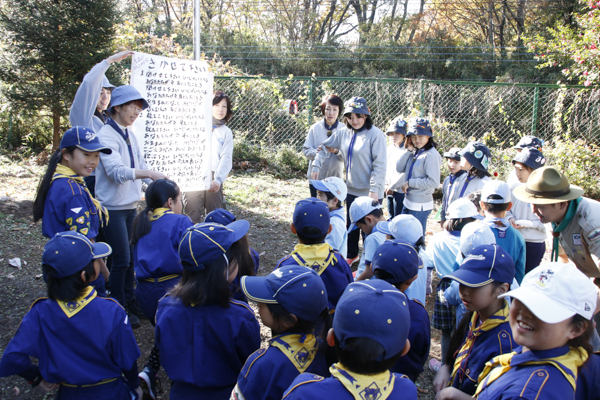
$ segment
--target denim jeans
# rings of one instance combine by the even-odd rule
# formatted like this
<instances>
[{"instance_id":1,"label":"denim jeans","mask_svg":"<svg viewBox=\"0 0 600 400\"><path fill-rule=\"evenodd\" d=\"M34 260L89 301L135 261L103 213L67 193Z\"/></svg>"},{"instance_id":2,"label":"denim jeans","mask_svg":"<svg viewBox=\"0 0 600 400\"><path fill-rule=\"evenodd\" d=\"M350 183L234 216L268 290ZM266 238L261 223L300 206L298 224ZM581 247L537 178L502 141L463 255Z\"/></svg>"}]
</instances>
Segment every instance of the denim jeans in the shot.
<instances>
[{"instance_id":1,"label":"denim jeans","mask_svg":"<svg viewBox=\"0 0 600 400\"><path fill-rule=\"evenodd\" d=\"M398 192L394 191L392 196L387 196L387 200L388 210L391 219L398 215L402 214L403 208L403 203L405 195L403 192Z\"/></svg>"},{"instance_id":2,"label":"denim jeans","mask_svg":"<svg viewBox=\"0 0 600 400\"><path fill-rule=\"evenodd\" d=\"M427 221L428 217L432 210L420 211L416 211L410 210L405 207L404 207L402 211L402 214L408 214L412 215L417 218L421 224L423 228L423 235L424 237L426 233Z\"/></svg>"},{"instance_id":3,"label":"denim jeans","mask_svg":"<svg viewBox=\"0 0 600 400\"><path fill-rule=\"evenodd\" d=\"M110 219L108 225L103 228L106 243L110 245L112 249L112 259L109 284L111 292L111 297L118 301L122 306L126 307L127 303L134 301L134 277L133 248L130 244L130 238L132 233L133 223L137 213L135 208L130 210L109 210L109 215Z\"/></svg>"}]
</instances>

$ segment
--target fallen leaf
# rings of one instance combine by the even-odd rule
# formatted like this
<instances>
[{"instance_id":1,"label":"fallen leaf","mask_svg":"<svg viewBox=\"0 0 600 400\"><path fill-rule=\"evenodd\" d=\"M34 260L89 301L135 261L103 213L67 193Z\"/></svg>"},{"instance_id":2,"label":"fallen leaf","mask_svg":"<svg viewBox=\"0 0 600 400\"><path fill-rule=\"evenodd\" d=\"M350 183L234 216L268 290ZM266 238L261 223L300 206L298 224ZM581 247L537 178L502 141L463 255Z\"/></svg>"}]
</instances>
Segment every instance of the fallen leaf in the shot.
<instances>
[{"instance_id":1,"label":"fallen leaf","mask_svg":"<svg viewBox=\"0 0 600 400\"><path fill-rule=\"evenodd\" d=\"M43 274L37 274L36 276L35 274L35 279L39 279L43 277Z\"/></svg>"},{"instance_id":2,"label":"fallen leaf","mask_svg":"<svg viewBox=\"0 0 600 400\"><path fill-rule=\"evenodd\" d=\"M17 396L20 394L20 390L19 388L15 386L13 389L13 391L16 397Z\"/></svg>"},{"instance_id":3,"label":"fallen leaf","mask_svg":"<svg viewBox=\"0 0 600 400\"><path fill-rule=\"evenodd\" d=\"M8 274L7 276L6 274L6 278L10 279L14 279L16 277L12 274Z\"/></svg>"},{"instance_id":4,"label":"fallen leaf","mask_svg":"<svg viewBox=\"0 0 600 400\"><path fill-rule=\"evenodd\" d=\"M260 253L259 256L264 256L266 253L266 251L264 251Z\"/></svg>"},{"instance_id":5,"label":"fallen leaf","mask_svg":"<svg viewBox=\"0 0 600 400\"><path fill-rule=\"evenodd\" d=\"M16 268L21 269L21 262L20 258L14 258L9 260L9 265L10 265Z\"/></svg>"}]
</instances>

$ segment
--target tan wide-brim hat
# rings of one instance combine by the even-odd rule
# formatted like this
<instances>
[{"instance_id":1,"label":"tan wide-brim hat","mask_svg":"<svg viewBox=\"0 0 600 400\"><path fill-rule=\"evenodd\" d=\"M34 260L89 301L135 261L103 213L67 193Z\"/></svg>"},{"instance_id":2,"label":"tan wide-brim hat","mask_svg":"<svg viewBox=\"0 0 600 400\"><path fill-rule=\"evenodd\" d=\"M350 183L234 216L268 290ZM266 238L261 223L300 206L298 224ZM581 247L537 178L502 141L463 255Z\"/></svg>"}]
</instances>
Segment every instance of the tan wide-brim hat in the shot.
<instances>
[{"instance_id":1,"label":"tan wide-brim hat","mask_svg":"<svg viewBox=\"0 0 600 400\"><path fill-rule=\"evenodd\" d=\"M552 204L576 199L584 195L584 190L578 186L570 185L568 180L565 175L553 167L543 167L533 171L529 177L526 185L519 186L514 189L513 194L516 198L527 203L538 204Z\"/></svg>"}]
</instances>

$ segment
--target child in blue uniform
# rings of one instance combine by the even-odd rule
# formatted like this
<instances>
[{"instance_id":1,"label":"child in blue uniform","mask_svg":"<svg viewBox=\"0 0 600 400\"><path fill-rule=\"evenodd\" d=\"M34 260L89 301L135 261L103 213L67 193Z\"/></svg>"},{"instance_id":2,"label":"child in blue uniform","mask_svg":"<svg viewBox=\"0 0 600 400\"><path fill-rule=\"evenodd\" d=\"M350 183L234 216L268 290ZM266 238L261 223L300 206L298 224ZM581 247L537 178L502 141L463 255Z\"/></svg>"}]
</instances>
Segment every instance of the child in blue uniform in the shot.
<instances>
[{"instance_id":1,"label":"child in blue uniform","mask_svg":"<svg viewBox=\"0 0 600 400\"><path fill-rule=\"evenodd\" d=\"M524 238L519 231L512 226L506 214L512 209L512 195L508 184L502 181L491 180L483 186L480 204L485 216L482 222L491 227L496 239L496 243L504 249L511 257L515 264L515 278L520 285L525 273L526 251Z\"/></svg>"},{"instance_id":2,"label":"child in blue uniform","mask_svg":"<svg viewBox=\"0 0 600 400\"><path fill-rule=\"evenodd\" d=\"M597 289L590 279L577 269L574 264L548 263L539 266L526 275L520 288L506 293L500 297L510 296L513 300L511 306L509 318L515 342L519 345L513 352L496 357L489 361L479 377L479 382L475 396L480 400L507 399L519 399L532 400L536 399L553 400L573 399L576 394L575 390L580 368L586 368L586 361L591 351L590 340L594 329L592 320L597 298ZM448 395L442 399L472 399L447 388Z\"/></svg>"},{"instance_id":3,"label":"child in blue uniform","mask_svg":"<svg viewBox=\"0 0 600 400\"><path fill-rule=\"evenodd\" d=\"M331 377L327 378L312 374L302 374L295 379L284 396L284 400L307 399L330 399L343 400L364 399L393 400L398 399L417 400L417 393L415 385L407 376L391 372L390 369L400 357L408 352L410 345L407 338L410 327L409 306L405 295L387 282L380 280L371 280L351 283L346 289L340 300L333 322L333 327L329 332L327 338L328 345L335 347L339 355L340 362L332 365L330 369Z\"/></svg>"},{"instance_id":4,"label":"child in blue uniform","mask_svg":"<svg viewBox=\"0 0 600 400\"><path fill-rule=\"evenodd\" d=\"M393 285L404 293L409 286L418 278L419 257L416 249L406 241L401 240L385 241L377 250L373 262L374 273L377 278L384 280ZM402 356L390 370L408 376L414 383L423 371L423 367L429 356L431 332L428 313L423 304L416 299L408 299L410 315L410 329L408 335L408 339L411 345L410 350L406 355Z\"/></svg>"},{"instance_id":5,"label":"child in blue uniform","mask_svg":"<svg viewBox=\"0 0 600 400\"><path fill-rule=\"evenodd\" d=\"M352 273L346 260L329 245L325 241L326 236L331 230L328 204L316 198L307 198L298 202L295 207L291 231L298 236L299 243L295 246L294 250L290 255L280 259L277 263L276 270L289 265L299 265L315 270L322 279L327 290L329 313L334 312L339 299L347 285L352 281Z\"/></svg>"},{"instance_id":6,"label":"child in blue uniform","mask_svg":"<svg viewBox=\"0 0 600 400\"><path fill-rule=\"evenodd\" d=\"M238 272L236 278L231 282L230 287L233 299L241 301L248 302L246 297L241 290L240 281L243 276L253 276L257 274L260 265L259 254L256 250L249 246L248 235L246 234L232 245L227 252L227 256L231 263L237 262ZM222 208L217 208L206 215L205 222L216 223L223 225L228 225L238 219L229 211Z\"/></svg>"},{"instance_id":7,"label":"child in blue uniform","mask_svg":"<svg viewBox=\"0 0 600 400\"><path fill-rule=\"evenodd\" d=\"M146 209L137 215L134 223L131 243L134 247L134 266L138 282L135 294L137 302L148 320L154 325L158 302L179 280L183 271L178 253L179 243L186 229L193 225L188 216L182 214L182 194L176 183L167 179L159 179L151 183L145 191L146 203ZM155 344L148 358L145 368L140 374L143 390L155 399L155 390L156 376L160 368L160 358L158 349Z\"/></svg>"},{"instance_id":8,"label":"child in blue uniform","mask_svg":"<svg viewBox=\"0 0 600 400\"><path fill-rule=\"evenodd\" d=\"M215 399L228 399L246 358L260 347L260 328L253 311L247 304L231 299L229 284L237 275L237 266L229 263L226 253L233 243L245 235L249 227L248 221L236 221L226 226L210 223L195 224L185 232L179 247L179 254L184 270L181 280L159 303L156 316L155 339L161 355L161 363L172 382L169 398L173 400L206 398Z\"/></svg>"},{"instance_id":9,"label":"child in blue uniform","mask_svg":"<svg viewBox=\"0 0 600 400\"><path fill-rule=\"evenodd\" d=\"M110 148L102 145L94 131L89 128L75 126L66 131L61 140L59 149L52 155L45 174L39 186L33 208L34 221L42 220L42 234L49 238L54 237L57 233L67 231L79 232L92 241L97 237L101 225L108 223L108 212L90 193L83 179L91 174L99 163L99 152L111 154ZM105 281L110 274L101 258L98 262L102 272L92 284L100 296L106 296Z\"/></svg>"},{"instance_id":10,"label":"child in blue uniform","mask_svg":"<svg viewBox=\"0 0 600 400\"><path fill-rule=\"evenodd\" d=\"M371 267L371 263L376 250L385 240L385 235L375 229L376 225L380 222L385 222L385 219L382 207L380 203L367 196L357 197L350 207L350 215L352 224L349 226L348 233L359 228L365 235L363 248L363 255L360 260L356 274L356 280L365 280L373 277L373 272Z\"/></svg>"},{"instance_id":11,"label":"child in blue uniform","mask_svg":"<svg viewBox=\"0 0 600 400\"><path fill-rule=\"evenodd\" d=\"M332 248L346 258L347 254L347 242L348 236L347 232L346 215L344 210L343 203L347 195L347 189L346 185L342 179L337 177L330 177L320 181L312 180L311 184L317 191L317 198L327 203L330 214L330 221L332 228L331 232L327 236L325 240Z\"/></svg>"},{"instance_id":12,"label":"child in blue uniform","mask_svg":"<svg viewBox=\"0 0 600 400\"><path fill-rule=\"evenodd\" d=\"M580 370L578 376L575 394L575 400L600 400L600 352L589 354L589 357L587 361Z\"/></svg>"},{"instance_id":13,"label":"child in blue uniform","mask_svg":"<svg viewBox=\"0 0 600 400\"><path fill-rule=\"evenodd\" d=\"M256 351L247 360L239 376L231 398L235 400L279 400L295 378L302 373L310 373L324 376L328 375L328 366L325 356L325 343L313 333L321 316L328 317L326 289L318 274L313 270L304 267L291 265L275 271L265 277L244 276L241 282L243 291L248 298L257 302L260 316L264 325L271 328L273 335L268 348Z\"/></svg>"},{"instance_id":14,"label":"child in blue uniform","mask_svg":"<svg viewBox=\"0 0 600 400\"><path fill-rule=\"evenodd\" d=\"M63 232L57 234L46 244L42 258L42 268L48 291L48 297L36 300L24 318L17 332L3 353L0 363L0 377L18 374L34 386L39 385L47 391L59 386L57 399L129 400L141 397L136 362L140 353L125 311L116 301L99 297L89 284L99 272L98 259L108 256L112 250L106 243L93 243L79 232ZM36 357L40 363L36 366L32 364L30 357Z\"/></svg>"},{"instance_id":15,"label":"child in blue uniform","mask_svg":"<svg viewBox=\"0 0 600 400\"><path fill-rule=\"evenodd\" d=\"M455 147L444 153L443 156L447 161L447 165L450 173L445 179L443 183L442 190L443 195L442 204L440 211L440 223L443 224L447 218L446 217L448 210L448 208L452 202L458 199L459 191L454 190L456 184L460 183L456 181L467 172L460 167L461 158L460 151L461 149Z\"/></svg>"},{"instance_id":16,"label":"child in blue uniform","mask_svg":"<svg viewBox=\"0 0 600 400\"><path fill-rule=\"evenodd\" d=\"M484 245L476 248L465 259L458 270L446 277L460 282L460 297L470 313L465 316L452 336L448 352L443 365L436 375L433 385L436 394L446 386L451 386L469 395L473 395L476 389L477 379L486 362L495 356L512 352L515 346L512 339L511 326L508 321L509 305L506 300L497 297L507 292L514 277L514 264L508 253L496 245Z\"/></svg>"},{"instance_id":17,"label":"child in blue uniform","mask_svg":"<svg viewBox=\"0 0 600 400\"><path fill-rule=\"evenodd\" d=\"M415 216L406 214L402 214L389 221L379 222L375 228L375 231L386 235L386 239L390 240L397 239L405 240L413 246L418 252L420 259L418 271L418 277L404 292L408 299L415 299L424 304L428 293L430 272L433 268L433 265L425 250L425 241L422 235L422 229L421 224Z\"/></svg>"}]
</instances>

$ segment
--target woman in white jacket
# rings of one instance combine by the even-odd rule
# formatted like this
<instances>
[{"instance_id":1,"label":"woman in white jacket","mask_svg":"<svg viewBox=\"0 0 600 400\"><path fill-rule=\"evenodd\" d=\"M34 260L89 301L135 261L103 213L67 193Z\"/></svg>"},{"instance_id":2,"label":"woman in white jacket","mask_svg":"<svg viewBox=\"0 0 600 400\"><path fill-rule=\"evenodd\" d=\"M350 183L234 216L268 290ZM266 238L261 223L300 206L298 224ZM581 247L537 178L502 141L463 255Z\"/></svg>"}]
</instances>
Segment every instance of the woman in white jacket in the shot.
<instances>
[{"instance_id":1,"label":"woman in white jacket","mask_svg":"<svg viewBox=\"0 0 600 400\"><path fill-rule=\"evenodd\" d=\"M213 95L213 102L212 115L213 119L212 158L212 182L209 190L188 192L184 192L184 212L191 218L194 223L199 223L203 221L203 216L218 208L223 208L223 185L232 168L233 140L232 131L225 125L233 115L231 101L228 95L221 91L216 91Z\"/></svg>"}]
</instances>

